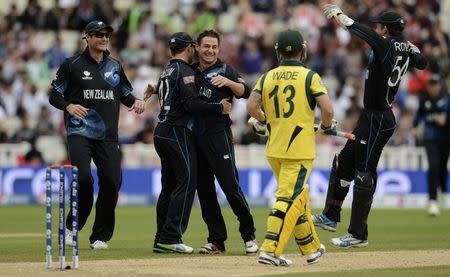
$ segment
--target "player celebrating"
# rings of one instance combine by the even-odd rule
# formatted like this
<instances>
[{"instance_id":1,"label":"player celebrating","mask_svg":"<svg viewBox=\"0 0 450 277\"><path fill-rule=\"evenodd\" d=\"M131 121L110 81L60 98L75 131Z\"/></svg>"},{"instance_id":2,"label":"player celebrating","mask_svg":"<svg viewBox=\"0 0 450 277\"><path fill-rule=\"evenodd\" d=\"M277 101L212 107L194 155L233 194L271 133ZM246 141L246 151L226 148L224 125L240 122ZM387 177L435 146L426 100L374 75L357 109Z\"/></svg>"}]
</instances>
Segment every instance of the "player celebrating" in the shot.
<instances>
[{"instance_id":1,"label":"player celebrating","mask_svg":"<svg viewBox=\"0 0 450 277\"><path fill-rule=\"evenodd\" d=\"M342 204L349 190L350 181L354 180L353 198L350 223L347 234L341 237L331 239L332 244L340 248L363 247L368 245L368 233L367 222L377 182L376 168L383 148L392 135L396 126L396 121L391 108L400 83L401 78L409 68L425 69L426 61L416 46L405 40L402 33L405 25L403 17L394 12L384 12L378 17L370 20L377 25L374 30L353 20L343 13L339 6L327 4L324 8L324 12L328 19L333 18L338 24L364 40L371 46L372 50L370 55L364 95L364 109L353 132L357 140L348 140L340 154L335 156L332 166L325 206L322 214L313 216L314 224L328 231L336 231L336 225L340 220L340 213Z\"/></svg>"}]
</instances>

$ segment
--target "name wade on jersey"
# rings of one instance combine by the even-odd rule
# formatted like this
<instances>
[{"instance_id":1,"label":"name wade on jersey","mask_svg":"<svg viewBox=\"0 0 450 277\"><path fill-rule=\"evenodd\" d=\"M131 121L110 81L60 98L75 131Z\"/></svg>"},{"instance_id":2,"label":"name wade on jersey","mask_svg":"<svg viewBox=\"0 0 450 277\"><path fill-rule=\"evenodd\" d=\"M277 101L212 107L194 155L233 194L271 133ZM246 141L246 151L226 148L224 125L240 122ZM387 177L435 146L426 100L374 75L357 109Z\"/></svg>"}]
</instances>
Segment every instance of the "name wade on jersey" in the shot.
<instances>
[{"instance_id":1,"label":"name wade on jersey","mask_svg":"<svg viewBox=\"0 0 450 277\"><path fill-rule=\"evenodd\" d=\"M83 90L84 99L90 100L88 99L101 100L114 100L114 94L113 90L95 89L87 89Z\"/></svg>"}]
</instances>

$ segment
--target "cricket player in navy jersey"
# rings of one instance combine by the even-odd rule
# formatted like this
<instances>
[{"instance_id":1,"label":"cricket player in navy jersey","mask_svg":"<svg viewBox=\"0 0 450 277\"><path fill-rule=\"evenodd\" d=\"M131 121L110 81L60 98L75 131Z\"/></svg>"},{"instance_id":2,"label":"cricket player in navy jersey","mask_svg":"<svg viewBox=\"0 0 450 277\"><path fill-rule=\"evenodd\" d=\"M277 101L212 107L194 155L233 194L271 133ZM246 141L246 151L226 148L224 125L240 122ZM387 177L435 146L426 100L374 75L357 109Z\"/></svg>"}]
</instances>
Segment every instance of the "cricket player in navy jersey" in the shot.
<instances>
[{"instance_id":1,"label":"cricket player in navy jersey","mask_svg":"<svg viewBox=\"0 0 450 277\"><path fill-rule=\"evenodd\" d=\"M222 115L228 114L231 110L231 103L226 99L219 99L215 102L211 103L203 101L197 91L196 82L196 75L191 65L195 51L195 42L186 32L173 33L169 40L169 48L172 56L168 64L162 71L155 91L158 95L160 107L159 122L155 130L154 141L156 150L161 160L161 183L162 189L157 202L157 230L153 247L153 251L159 253L193 253L193 248L182 241L182 236L187 227L197 184L197 155L193 133L194 123L194 114L205 116ZM152 90L150 85L145 94L150 94Z\"/></svg>"},{"instance_id":2,"label":"cricket player in navy jersey","mask_svg":"<svg viewBox=\"0 0 450 277\"><path fill-rule=\"evenodd\" d=\"M240 186L238 172L236 166L230 115L219 115L197 116L194 126L198 156L199 169L197 190L201 207L203 219L207 225L209 234L206 243L200 250L200 254L219 254L225 252L225 241L227 237L226 225L218 202L214 180L216 178L230 205L239 222L239 232L244 243L245 253L250 256L257 253L259 247L255 238L255 228L252 214ZM205 30L197 37L197 46L199 62L193 65L196 70L197 76L196 81L201 99L207 102L217 102L224 98L248 98L251 90L236 70L218 58L220 47L220 36L215 30Z\"/></svg>"},{"instance_id":3,"label":"cricket player in navy jersey","mask_svg":"<svg viewBox=\"0 0 450 277\"><path fill-rule=\"evenodd\" d=\"M63 110L66 130L69 156L72 165L77 166L79 171L79 230L82 230L91 211L94 199L94 180L91 174L91 159L95 163L97 170L99 191L96 203L96 215L90 238L91 248L95 250L108 248L107 242L112 238L115 224L115 209L122 180L121 165L121 156L118 143L118 125L120 104L122 103L139 114L145 110L145 104L143 100L136 99L132 94L132 87L119 61L111 57L107 48L114 29L101 21L92 21L86 25L83 38L87 43L86 49L81 53L65 60L57 72L57 76L52 82L52 88L49 98L49 102L58 109ZM67 245L72 245L71 218L72 210L70 210L66 222L66 241Z\"/></svg>"},{"instance_id":4,"label":"cricket player in navy jersey","mask_svg":"<svg viewBox=\"0 0 450 277\"><path fill-rule=\"evenodd\" d=\"M382 150L392 135L396 126L396 120L392 111L392 105L402 77L409 68L425 69L426 61L417 47L405 39L403 35L405 20L400 14L390 11L385 12L370 21L376 25L374 30L349 18L337 5L324 5L324 12L328 19L333 19L341 26L347 29L350 33L359 37L368 43L372 49L369 58L369 63L366 78L364 96L364 109L353 132L356 137L356 140L349 140L339 154L335 156L332 166L325 206L321 214L313 216L314 224L326 230L334 232L337 224L340 220L341 207L349 189L350 182L354 180L353 195L350 223L347 234L331 239L331 243L339 248L363 247L368 245L368 216L370 211L377 182L377 174L376 169Z\"/></svg>"}]
</instances>

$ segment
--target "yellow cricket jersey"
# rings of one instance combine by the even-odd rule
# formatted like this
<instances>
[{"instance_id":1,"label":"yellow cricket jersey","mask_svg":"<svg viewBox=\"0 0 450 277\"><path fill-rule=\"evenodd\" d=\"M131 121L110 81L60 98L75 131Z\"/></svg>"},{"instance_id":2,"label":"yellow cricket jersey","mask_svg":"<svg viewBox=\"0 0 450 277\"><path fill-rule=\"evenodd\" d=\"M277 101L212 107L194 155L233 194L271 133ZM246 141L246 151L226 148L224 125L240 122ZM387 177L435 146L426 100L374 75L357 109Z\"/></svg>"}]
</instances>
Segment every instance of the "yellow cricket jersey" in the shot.
<instances>
[{"instance_id":1,"label":"yellow cricket jersey","mask_svg":"<svg viewBox=\"0 0 450 277\"><path fill-rule=\"evenodd\" d=\"M263 109L265 113L269 137L266 147L266 155L269 157L289 159L314 159L316 154L315 148L314 121L314 111L316 104L315 97L327 93L326 88L322 84L320 76L316 73L307 68L298 61L288 60L282 62L277 68L273 69L259 77L258 81L253 90L261 94Z\"/></svg>"}]
</instances>

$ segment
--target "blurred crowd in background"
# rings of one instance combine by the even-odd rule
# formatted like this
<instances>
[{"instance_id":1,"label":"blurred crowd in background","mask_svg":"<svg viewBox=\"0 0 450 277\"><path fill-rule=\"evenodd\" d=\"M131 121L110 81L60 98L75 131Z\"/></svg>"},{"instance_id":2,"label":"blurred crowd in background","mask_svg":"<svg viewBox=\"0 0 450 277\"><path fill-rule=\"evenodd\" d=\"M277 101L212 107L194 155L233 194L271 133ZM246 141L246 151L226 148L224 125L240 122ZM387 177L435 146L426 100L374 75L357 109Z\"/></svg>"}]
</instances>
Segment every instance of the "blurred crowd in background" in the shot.
<instances>
[{"instance_id":1,"label":"blurred crowd in background","mask_svg":"<svg viewBox=\"0 0 450 277\"><path fill-rule=\"evenodd\" d=\"M79 0L40 1L29 0L21 7L14 2L1 8L0 27L0 143L34 142L38 136L61 136L64 131L61 112L48 105L48 91L56 70L67 57L83 50L85 46L81 32L90 20L101 20L113 26L115 31L110 44L111 55L120 59L133 86L135 96L142 98L145 87L148 83L156 83L161 69L169 59L167 43L170 33L185 30L193 36L206 29L215 29L221 33L220 57L240 72L252 88L260 73L276 66L277 62L273 48L278 33L287 28L299 29L307 40L308 52L308 66L321 75L334 104L335 116L343 130L351 131L362 108L364 81L370 48L367 44L325 18L322 14L319 1L309 0L155 0L151 1ZM410 71L403 79L394 106L398 127L389 145L416 145L417 141L411 133L414 116L418 107L419 95L427 92L427 80L431 74L438 74L445 90L449 89L449 28L450 1L428 0L352 0L348 1L336 1L349 16L360 22L369 24L368 19L388 9L395 10L404 16L407 22L404 33L407 39L419 47L428 59L428 66L426 71ZM149 101L147 111L142 115L136 115L122 108L119 130L121 143L153 143L153 130L156 124L159 106L157 101ZM248 118L244 100L234 100L232 119L236 144L265 143L261 138L253 134L246 123ZM340 142L332 138L321 137L319 143L335 144Z\"/></svg>"}]
</instances>

